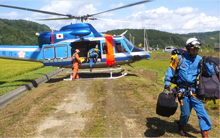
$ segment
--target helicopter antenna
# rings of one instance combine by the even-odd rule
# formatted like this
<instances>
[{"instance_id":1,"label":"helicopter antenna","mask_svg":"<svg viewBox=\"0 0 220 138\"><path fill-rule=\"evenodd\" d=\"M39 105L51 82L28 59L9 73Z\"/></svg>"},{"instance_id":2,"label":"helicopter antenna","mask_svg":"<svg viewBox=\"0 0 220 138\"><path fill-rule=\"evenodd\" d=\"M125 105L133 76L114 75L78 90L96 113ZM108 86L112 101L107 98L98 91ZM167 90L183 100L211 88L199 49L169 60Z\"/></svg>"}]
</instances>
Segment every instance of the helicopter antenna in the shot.
<instances>
[{"instance_id":1,"label":"helicopter antenna","mask_svg":"<svg viewBox=\"0 0 220 138\"><path fill-rule=\"evenodd\" d=\"M128 30L127 30L121 34L120 35L120 36L124 36Z\"/></svg>"}]
</instances>

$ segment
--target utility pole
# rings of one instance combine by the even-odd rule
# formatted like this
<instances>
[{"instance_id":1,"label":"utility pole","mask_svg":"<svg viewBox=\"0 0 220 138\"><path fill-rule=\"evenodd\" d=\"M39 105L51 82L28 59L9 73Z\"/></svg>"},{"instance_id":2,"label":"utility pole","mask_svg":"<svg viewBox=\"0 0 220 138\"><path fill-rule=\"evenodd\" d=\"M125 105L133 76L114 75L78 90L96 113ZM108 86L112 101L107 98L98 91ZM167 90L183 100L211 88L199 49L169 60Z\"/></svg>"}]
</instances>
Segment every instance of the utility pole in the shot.
<instances>
[{"instance_id":1,"label":"utility pole","mask_svg":"<svg viewBox=\"0 0 220 138\"><path fill-rule=\"evenodd\" d=\"M145 37L145 32L146 34L146 38L144 37L144 41L145 39L144 43L145 41L147 46L147 51L149 51L149 44L148 40L147 31L145 31L145 28L144 30L144 35Z\"/></svg>"},{"instance_id":2,"label":"utility pole","mask_svg":"<svg viewBox=\"0 0 220 138\"><path fill-rule=\"evenodd\" d=\"M145 45L145 40L146 42L145 37L145 26L144 28L144 49L146 52Z\"/></svg>"},{"instance_id":3,"label":"utility pole","mask_svg":"<svg viewBox=\"0 0 220 138\"><path fill-rule=\"evenodd\" d=\"M133 37L133 45L136 45L134 44L135 42L135 37Z\"/></svg>"}]
</instances>

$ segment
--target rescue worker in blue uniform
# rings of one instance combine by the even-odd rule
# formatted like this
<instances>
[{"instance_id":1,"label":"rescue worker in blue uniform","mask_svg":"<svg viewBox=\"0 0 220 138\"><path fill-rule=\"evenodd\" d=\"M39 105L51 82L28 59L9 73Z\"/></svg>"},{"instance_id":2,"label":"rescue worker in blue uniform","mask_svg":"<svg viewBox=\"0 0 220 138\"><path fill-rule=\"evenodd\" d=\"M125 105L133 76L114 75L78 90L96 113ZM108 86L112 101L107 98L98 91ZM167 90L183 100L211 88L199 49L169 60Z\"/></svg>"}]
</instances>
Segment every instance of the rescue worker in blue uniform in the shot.
<instances>
[{"instance_id":1,"label":"rescue worker in blue uniform","mask_svg":"<svg viewBox=\"0 0 220 138\"><path fill-rule=\"evenodd\" d=\"M211 121L205 109L201 98L197 96L196 95L196 90L197 78L201 71L200 60L203 58L198 55L198 51L202 44L201 41L196 38L189 38L186 42L185 46L188 52L184 52L183 57L182 63L181 63L177 77L177 86L179 89L179 94L178 98L181 106L181 113L179 121L178 120L179 133L181 136L185 136L184 126L187 124L191 111L192 108L194 108L197 114L199 121L200 128L202 136L203 137L208 137L208 131L211 129L212 125ZM177 65L177 63L181 60L182 56L180 55L176 55L176 57L172 58L165 77L164 88L170 91L170 82L172 77L174 76ZM204 65L204 67L203 71L211 76L214 72L213 65L212 67L208 62Z\"/></svg>"},{"instance_id":2,"label":"rescue worker in blue uniform","mask_svg":"<svg viewBox=\"0 0 220 138\"><path fill-rule=\"evenodd\" d=\"M92 72L92 68L93 62L97 63L96 62L99 55L100 50L98 49L98 45L96 45L96 47L89 50L87 54L87 59L89 62L90 72Z\"/></svg>"}]
</instances>

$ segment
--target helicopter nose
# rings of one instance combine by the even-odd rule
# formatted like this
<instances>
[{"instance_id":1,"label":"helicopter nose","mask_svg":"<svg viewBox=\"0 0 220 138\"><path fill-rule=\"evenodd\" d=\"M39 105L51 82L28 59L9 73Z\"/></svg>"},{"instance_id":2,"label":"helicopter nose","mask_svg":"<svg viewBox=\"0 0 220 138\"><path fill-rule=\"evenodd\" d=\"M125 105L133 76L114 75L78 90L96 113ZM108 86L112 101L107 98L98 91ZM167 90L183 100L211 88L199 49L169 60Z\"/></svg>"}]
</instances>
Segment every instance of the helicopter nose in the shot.
<instances>
[{"instance_id":1,"label":"helicopter nose","mask_svg":"<svg viewBox=\"0 0 220 138\"><path fill-rule=\"evenodd\" d=\"M149 54L148 53L146 58L148 59L151 58L151 55Z\"/></svg>"}]
</instances>

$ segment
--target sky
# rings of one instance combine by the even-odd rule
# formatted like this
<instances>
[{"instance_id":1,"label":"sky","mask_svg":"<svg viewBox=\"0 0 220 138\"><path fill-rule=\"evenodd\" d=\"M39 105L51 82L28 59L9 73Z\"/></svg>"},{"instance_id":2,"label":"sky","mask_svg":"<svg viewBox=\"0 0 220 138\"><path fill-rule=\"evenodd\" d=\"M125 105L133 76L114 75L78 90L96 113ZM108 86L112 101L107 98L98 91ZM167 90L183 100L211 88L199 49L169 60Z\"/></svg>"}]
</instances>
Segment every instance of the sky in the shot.
<instances>
[{"instance_id":1,"label":"sky","mask_svg":"<svg viewBox=\"0 0 220 138\"><path fill-rule=\"evenodd\" d=\"M100 32L104 32L109 30L122 29L152 29L171 33L184 34L199 32L203 32L220 31L220 0L152 0L148 2L134 6L105 13L93 16L96 18L105 19L108 21L86 21L91 24ZM15 6L27 8L47 11L65 14L70 14L75 16L79 16L98 13L104 11L138 2L144 0L75 0L69 0L65 1L61 0L41 0L37 1L31 0L26 1L12 0L0 0L0 4L5 5ZM63 26L68 25L72 23L77 23L81 22L74 19L70 20L43 21L39 21L36 19L53 18L58 18L61 16L57 16L26 11L14 9L10 8L0 7L0 18L7 19L22 19L48 25L52 30L59 30Z\"/></svg>"}]
</instances>

